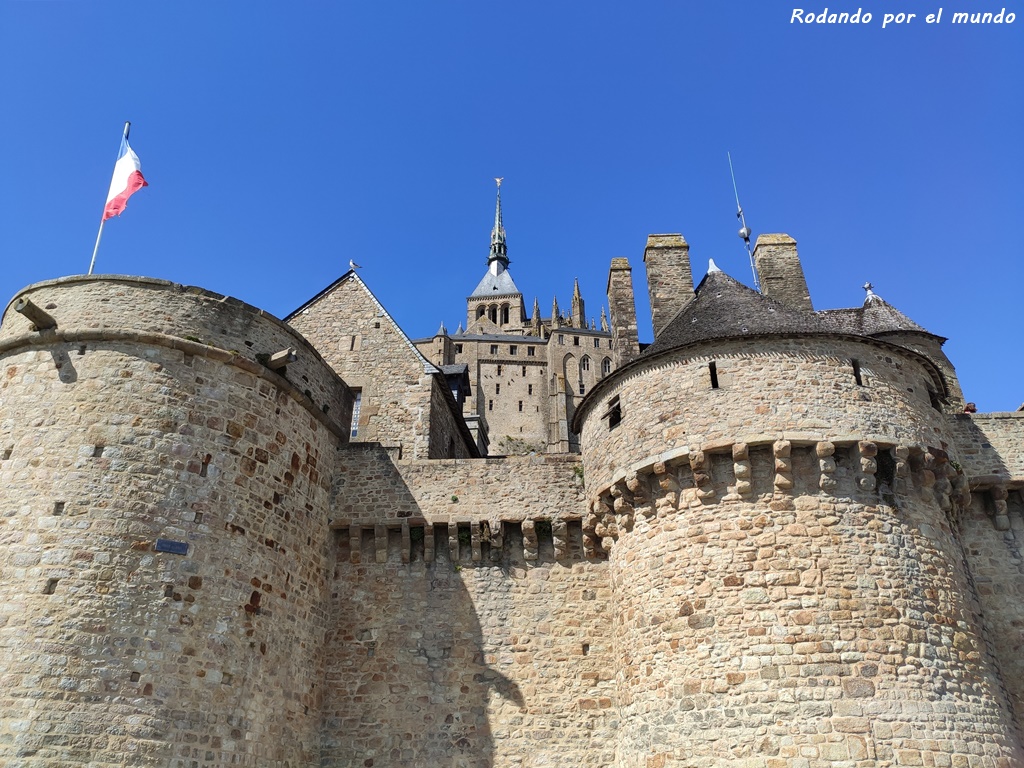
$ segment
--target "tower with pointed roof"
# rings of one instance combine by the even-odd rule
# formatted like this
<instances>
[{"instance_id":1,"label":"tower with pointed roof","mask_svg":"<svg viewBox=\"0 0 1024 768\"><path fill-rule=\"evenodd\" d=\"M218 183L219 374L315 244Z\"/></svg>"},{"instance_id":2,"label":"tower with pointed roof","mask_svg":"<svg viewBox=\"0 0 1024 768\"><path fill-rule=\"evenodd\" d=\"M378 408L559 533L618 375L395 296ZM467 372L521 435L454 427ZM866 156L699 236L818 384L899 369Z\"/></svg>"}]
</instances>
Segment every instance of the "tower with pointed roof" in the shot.
<instances>
[{"instance_id":1,"label":"tower with pointed roof","mask_svg":"<svg viewBox=\"0 0 1024 768\"><path fill-rule=\"evenodd\" d=\"M586 545L607 555L616 587L617 620L613 621L620 695L619 755L647 755L648 765L731 765L748 748L750 728L777 734L753 749L750 765L783 765L803 755L802 765L967 763L965 741L930 741L923 754L920 739L938 739L947 727L946 714L924 702L940 701L964 716L960 739L985 741L1007 766L1024 760L1013 708L1022 691L1016 681L1006 693L998 662L985 651L987 630L974 601L974 577L958 541L962 520L977 508L964 467L977 447L958 441L962 394L937 338L868 290L862 308L814 311L793 237L780 234L760 236L753 252L762 290L748 288L709 262L707 273L694 289L685 241L678 235L651 236L647 253L655 341L601 381L577 407L571 431L579 432L590 508L584 527ZM609 280L613 327L628 328L632 319L616 312L615 281ZM770 687L787 691L786 697L757 697ZM865 718L862 729L850 727L850 714ZM828 747L809 736L832 732ZM627 268L613 259L612 279ZM835 674L824 690L819 676Z\"/></svg>"},{"instance_id":2,"label":"tower with pointed roof","mask_svg":"<svg viewBox=\"0 0 1024 768\"><path fill-rule=\"evenodd\" d=\"M500 187L502 179L498 178L497 183L494 224L491 231L489 252L487 260L487 270L467 300L467 328L479 331L500 331L504 333L520 333L526 317L523 295L516 286L508 269L510 261L507 254L506 233L503 224Z\"/></svg>"}]
</instances>

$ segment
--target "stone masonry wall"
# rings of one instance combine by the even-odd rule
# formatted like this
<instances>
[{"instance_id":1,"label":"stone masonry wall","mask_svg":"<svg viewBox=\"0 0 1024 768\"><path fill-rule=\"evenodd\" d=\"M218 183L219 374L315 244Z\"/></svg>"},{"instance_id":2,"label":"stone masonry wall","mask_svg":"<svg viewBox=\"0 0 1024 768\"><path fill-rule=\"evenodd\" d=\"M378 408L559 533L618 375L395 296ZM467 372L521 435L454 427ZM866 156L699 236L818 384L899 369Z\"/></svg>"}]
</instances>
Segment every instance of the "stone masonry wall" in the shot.
<instances>
[{"instance_id":1,"label":"stone masonry wall","mask_svg":"<svg viewBox=\"0 0 1024 768\"><path fill-rule=\"evenodd\" d=\"M1017 487L1024 487L1024 412L1001 412L982 414L962 414L950 417L959 459L963 464L965 473L975 481L986 485L995 484L1012 484Z\"/></svg>"},{"instance_id":2,"label":"stone masonry wall","mask_svg":"<svg viewBox=\"0 0 1024 768\"><path fill-rule=\"evenodd\" d=\"M585 558L580 520L582 509L577 456L541 456L463 461L390 461L382 447L353 444L341 452L331 523L338 531L332 628L328 637L323 766L433 766L495 768L575 764L591 766L612 765L615 721L607 562Z\"/></svg>"},{"instance_id":3,"label":"stone masonry wall","mask_svg":"<svg viewBox=\"0 0 1024 768\"><path fill-rule=\"evenodd\" d=\"M443 377L435 374L431 382L429 445L428 451L430 459L441 459L445 458L464 459L472 457L470 444L464 433L465 427L462 417Z\"/></svg>"},{"instance_id":4,"label":"stone masonry wall","mask_svg":"<svg viewBox=\"0 0 1024 768\"><path fill-rule=\"evenodd\" d=\"M962 493L951 501L935 485L936 472L910 457L903 468L897 451L891 477L881 447L874 444L795 446L781 440L771 447L701 455L696 470L690 461L657 463L613 488L597 503L615 517L615 540L610 549L621 725L615 766L619 768L662 766L763 768L915 765L1012 767L1024 760L1018 732L985 634L953 527ZM879 474L879 492L864 476Z\"/></svg>"},{"instance_id":5,"label":"stone masonry wall","mask_svg":"<svg viewBox=\"0 0 1024 768\"><path fill-rule=\"evenodd\" d=\"M465 548L454 563L439 534L435 562L423 562L421 542L413 542L413 561L404 564L394 548L385 564L373 562L373 547L366 546L360 563L352 563L348 538L341 537L335 579L334 615L328 639L322 767L447 765L456 768L525 768L529 766L612 766L617 718L614 699L607 563L581 561L578 542L568 557L555 561L549 548L535 561L524 560L522 540L510 536L497 560L474 563Z\"/></svg>"},{"instance_id":6,"label":"stone masonry wall","mask_svg":"<svg viewBox=\"0 0 1024 768\"><path fill-rule=\"evenodd\" d=\"M987 639L994 649L1009 697L1014 707L1018 724L1024 729L1024 655L1020 652L1024 645L1024 501L1019 490L1007 494L1009 525L1001 531L993 523L995 501L990 491L972 493L972 504L962 520L961 540L976 592L982 606Z\"/></svg>"},{"instance_id":7,"label":"stone masonry wall","mask_svg":"<svg viewBox=\"0 0 1024 768\"><path fill-rule=\"evenodd\" d=\"M351 276L289 319L289 324L313 343L330 365L352 389L361 391L361 412L355 441L370 441L400 448L406 458L427 458L430 454L431 395L434 373L425 367L425 361L358 278Z\"/></svg>"},{"instance_id":8,"label":"stone masonry wall","mask_svg":"<svg viewBox=\"0 0 1024 768\"><path fill-rule=\"evenodd\" d=\"M143 334L143 342L169 343L156 337L165 335L228 352L249 363L260 365L257 356L268 355L290 348L297 349L297 359L278 372L330 419L345 424L350 417L348 398L318 351L286 324L269 314L235 299L193 287L150 278L119 276L72 276L31 285L18 294L4 312L0 329L0 343L31 332L31 322L12 308L18 298L28 298L57 321L57 334L72 328L84 337L102 338L102 332Z\"/></svg>"},{"instance_id":9,"label":"stone masonry wall","mask_svg":"<svg viewBox=\"0 0 1024 768\"><path fill-rule=\"evenodd\" d=\"M866 439L934 445L949 441L945 417L929 405L930 374L920 362L892 348L849 340L815 339L788 340L772 338L749 342L717 342L713 348L696 347L663 356L611 377L608 387L586 402L581 441L586 462L588 487L596 489L625 475L632 463L693 445L704 446L735 442L770 442L782 437L795 440ZM605 415L613 398L618 397L622 421L612 429ZM708 365L716 364L718 388L713 387ZM859 360L861 385L856 383L852 360Z\"/></svg>"},{"instance_id":10,"label":"stone masonry wall","mask_svg":"<svg viewBox=\"0 0 1024 768\"><path fill-rule=\"evenodd\" d=\"M3 356L4 388L0 413L3 487L19 492L4 499L0 580L0 712L0 763L23 766L63 764L185 766L305 764L315 756L324 626L328 475L320 472L334 452L337 440L296 401L248 373L225 370L224 364L166 349L132 349L97 342L83 355L68 346ZM184 556L157 550L160 538L184 544ZM73 360L75 380L67 381L69 362L56 370L53 357Z\"/></svg>"},{"instance_id":11,"label":"stone masonry wall","mask_svg":"<svg viewBox=\"0 0 1024 768\"><path fill-rule=\"evenodd\" d=\"M393 461L381 446L370 444L350 444L338 453L338 467L330 516L334 525L356 522L365 525L380 523L393 526L404 520L421 520L441 524L450 521L522 521L529 518L580 520L585 511L582 493L582 470L578 456L542 454L528 457L430 461L412 460Z\"/></svg>"},{"instance_id":12,"label":"stone masonry wall","mask_svg":"<svg viewBox=\"0 0 1024 768\"><path fill-rule=\"evenodd\" d=\"M288 381L229 351L188 340L218 315L207 307L208 294L193 294L198 313L176 324L170 308L185 295L171 288L160 333L119 328L112 312L98 329L83 316L81 329L68 322L82 288L102 302L102 282L69 281L40 288L61 318L56 332L17 334L6 326L22 319L5 316L0 357L0 580L0 763L18 767L63 765L118 766L306 766L317 760L331 538L326 518L331 460L345 432ZM150 301L152 286L113 280L110 298L131 307ZM332 372L310 370L310 380L323 383L326 402L344 403L348 391ZM222 322L260 332L262 321L225 316ZM219 303L221 313L250 312L243 304ZM226 338L228 347L243 345L244 338Z\"/></svg>"}]
</instances>

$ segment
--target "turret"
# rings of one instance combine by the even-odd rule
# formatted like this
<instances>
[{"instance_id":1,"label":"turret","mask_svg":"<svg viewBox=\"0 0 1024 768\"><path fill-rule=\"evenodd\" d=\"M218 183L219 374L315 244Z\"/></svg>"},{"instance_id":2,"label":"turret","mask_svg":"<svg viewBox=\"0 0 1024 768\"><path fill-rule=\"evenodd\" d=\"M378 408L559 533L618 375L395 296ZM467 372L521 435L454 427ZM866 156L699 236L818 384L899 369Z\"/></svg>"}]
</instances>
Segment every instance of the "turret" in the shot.
<instances>
[{"instance_id":1,"label":"turret","mask_svg":"<svg viewBox=\"0 0 1024 768\"><path fill-rule=\"evenodd\" d=\"M712 266L692 297L661 329L654 343L599 382L577 406L571 429L579 433L590 509L584 524L584 549L609 557L617 616L613 622L620 698L619 754L644 755L667 766L684 753L687 765L731 764L750 752L749 727L764 726L764 740L755 749L781 765L798 757L823 766L878 760L966 765L977 740L1007 765L1024 764L1024 756L1000 674L986 646L955 525L971 499L950 422L934 400L946 392L943 374L930 357L895 341L857 331L850 318L812 312L792 239L760 239L764 294L748 288ZM947 711L902 703L939 701L960 715L957 740L948 739ZM727 722L739 712L746 728L709 730L706 724ZM611 275L624 289L629 265L615 259ZM869 740L876 720L885 723L885 740ZM612 302L612 333L620 334L619 313ZM766 686L787 696L761 698Z\"/></svg>"}]
</instances>

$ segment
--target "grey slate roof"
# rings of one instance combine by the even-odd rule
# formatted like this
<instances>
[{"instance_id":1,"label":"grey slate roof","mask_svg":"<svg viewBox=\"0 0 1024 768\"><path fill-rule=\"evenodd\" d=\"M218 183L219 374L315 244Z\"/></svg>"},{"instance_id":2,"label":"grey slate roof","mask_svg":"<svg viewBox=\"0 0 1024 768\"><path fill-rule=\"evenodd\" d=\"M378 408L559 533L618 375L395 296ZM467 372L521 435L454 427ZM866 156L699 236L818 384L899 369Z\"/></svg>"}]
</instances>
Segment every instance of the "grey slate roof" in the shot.
<instances>
[{"instance_id":1,"label":"grey slate roof","mask_svg":"<svg viewBox=\"0 0 1024 768\"><path fill-rule=\"evenodd\" d=\"M932 335L880 298L873 295L863 307L813 312L790 308L745 286L723 272L715 270L708 273L695 291L695 296L668 324L654 342L639 357L647 358L677 347L720 338L783 334L834 334L872 336L908 331Z\"/></svg>"},{"instance_id":2,"label":"grey slate roof","mask_svg":"<svg viewBox=\"0 0 1024 768\"><path fill-rule=\"evenodd\" d=\"M519 290L516 286L509 272L503 269L496 275L492 274L489 269L469 298L474 298L520 294Z\"/></svg>"},{"instance_id":3,"label":"grey slate roof","mask_svg":"<svg viewBox=\"0 0 1024 768\"><path fill-rule=\"evenodd\" d=\"M894 307L876 295L871 295L861 308L826 310L817 313L826 323L835 328L835 332L872 336L887 333L905 331L919 332L933 335Z\"/></svg>"}]
</instances>

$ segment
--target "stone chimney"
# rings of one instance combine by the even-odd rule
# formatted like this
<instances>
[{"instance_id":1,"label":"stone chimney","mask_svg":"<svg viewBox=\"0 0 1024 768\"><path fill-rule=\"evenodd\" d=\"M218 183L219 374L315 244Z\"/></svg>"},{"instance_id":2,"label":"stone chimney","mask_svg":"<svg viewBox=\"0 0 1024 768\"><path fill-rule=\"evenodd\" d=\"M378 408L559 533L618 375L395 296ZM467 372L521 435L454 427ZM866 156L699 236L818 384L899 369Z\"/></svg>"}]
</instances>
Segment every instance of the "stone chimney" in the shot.
<instances>
[{"instance_id":1,"label":"stone chimney","mask_svg":"<svg viewBox=\"0 0 1024 768\"><path fill-rule=\"evenodd\" d=\"M608 279L607 293L611 318L612 345L615 368L620 367L638 356L639 350L638 331L630 265L627 258L618 257L612 259Z\"/></svg>"},{"instance_id":2,"label":"stone chimney","mask_svg":"<svg viewBox=\"0 0 1024 768\"><path fill-rule=\"evenodd\" d=\"M695 295L689 257L689 246L681 234L653 234L648 236L644 256L654 335L656 339L667 324Z\"/></svg>"},{"instance_id":3,"label":"stone chimney","mask_svg":"<svg viewBox=\"0 0 1024 768\"><path fill-rule=\"evenodd\" d=\"M795 240L789 234L760 234L756 241L753 256L762 294L793 308L814 311L798 254Z\"/></svg>"}]
</instances>

